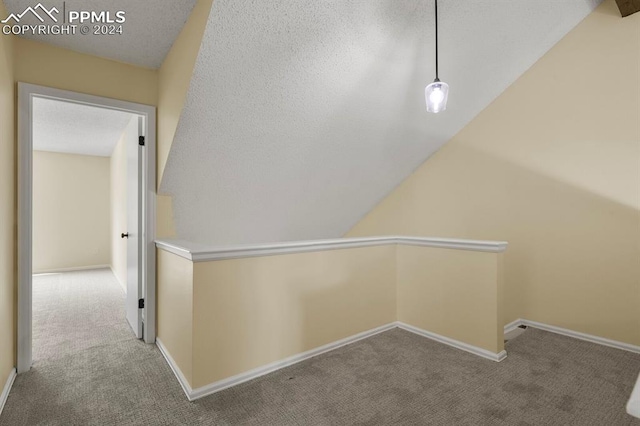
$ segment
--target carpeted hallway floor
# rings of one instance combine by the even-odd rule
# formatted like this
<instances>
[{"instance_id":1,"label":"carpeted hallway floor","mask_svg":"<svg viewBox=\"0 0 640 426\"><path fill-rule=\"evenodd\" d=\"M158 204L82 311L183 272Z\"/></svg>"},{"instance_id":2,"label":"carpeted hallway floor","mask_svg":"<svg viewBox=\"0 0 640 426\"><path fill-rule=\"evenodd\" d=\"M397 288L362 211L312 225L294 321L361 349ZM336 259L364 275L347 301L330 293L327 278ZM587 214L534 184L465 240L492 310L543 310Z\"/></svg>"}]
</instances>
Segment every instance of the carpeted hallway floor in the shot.
<instances>
[{"instance_id":1,"label":"carpeted hallway floor","mask_svg":"<svg viewBox=\"0 0 640 426\"><path fill-rule=\"evenodd\" d=\"M124 294L109 270L38 276L34 282L34 365L31 371L18 377L0 419L0 425L115 425L138 424L161 425L480 425L629 425L640 424L625 413L624 406L640 369L640 355L588 343L531 328L507 344L508 358L498 364L397 329L389 331L194 402L187 401L178 383L156 347L142 343L134 338L124 318Z\"/></svg>"}]
</instances>

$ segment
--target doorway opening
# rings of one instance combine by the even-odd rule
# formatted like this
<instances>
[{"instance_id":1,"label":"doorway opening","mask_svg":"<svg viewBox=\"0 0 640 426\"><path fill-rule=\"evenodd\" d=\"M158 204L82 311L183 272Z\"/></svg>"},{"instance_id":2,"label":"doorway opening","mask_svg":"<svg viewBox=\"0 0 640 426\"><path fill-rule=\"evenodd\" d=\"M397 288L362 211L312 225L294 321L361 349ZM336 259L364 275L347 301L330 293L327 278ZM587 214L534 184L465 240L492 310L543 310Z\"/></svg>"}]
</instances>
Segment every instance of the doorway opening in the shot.
<instances>
[{"instance_id":1,"label":"doorway opening","mask_svg":"<svg viewBox=\"0 0 640 426\"><path fill-rule=\"evenodd\" d=\"M33 323L34 280L38 286L37 301L48 303L46 290L54 287L64 277L66 296L85 294L77 299L79 303L91 301L91 285L80 284L77 280L88 283L119 283L127 293L124 299L121 293L112 300L124 300L127 322L136 336L148 343L155 343L155 193L156 189L155 154L155 107L22 83L18 83L18 340L17 369L19 374L29 370L33 359ZM85 326L77 338L89 340L93 334L93 325ZM104 135L108 128L121 133L120 137ZM99 301L93 301L97 309L102 307Z\"/></svg>"}]
</instances>

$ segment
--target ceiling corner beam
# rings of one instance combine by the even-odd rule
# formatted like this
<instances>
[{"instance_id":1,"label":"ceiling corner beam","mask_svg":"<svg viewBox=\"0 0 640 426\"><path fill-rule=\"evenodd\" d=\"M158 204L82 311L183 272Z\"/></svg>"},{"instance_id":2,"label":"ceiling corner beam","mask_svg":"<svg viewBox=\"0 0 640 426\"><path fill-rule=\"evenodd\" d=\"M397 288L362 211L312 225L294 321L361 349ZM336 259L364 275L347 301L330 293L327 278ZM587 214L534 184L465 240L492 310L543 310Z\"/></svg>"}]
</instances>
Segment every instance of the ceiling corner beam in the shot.
<instances>
[{"instance_id":1,"label":"ceiling corner beam","mask_svg":"<svg viewBox=\"0 0 640 426\"><path fill-rule=\"evenodd\" d=\"M615 0L621 13L622 17L625 17L640 11L640 0Z\"/></svg>"}]
</instances>

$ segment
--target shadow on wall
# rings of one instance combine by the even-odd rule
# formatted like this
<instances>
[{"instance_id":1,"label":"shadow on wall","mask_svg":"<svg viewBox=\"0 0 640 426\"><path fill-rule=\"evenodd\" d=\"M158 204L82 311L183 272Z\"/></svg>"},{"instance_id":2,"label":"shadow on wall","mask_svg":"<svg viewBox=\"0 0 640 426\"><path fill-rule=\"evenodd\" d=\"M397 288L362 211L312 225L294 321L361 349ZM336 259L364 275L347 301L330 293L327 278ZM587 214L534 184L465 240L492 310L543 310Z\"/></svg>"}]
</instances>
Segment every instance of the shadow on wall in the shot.
<instances>
[{"instance_id":1,"label":"shadow on wall","mask_svg":"<svg viewBox=\"0 0 640 426\"><path fill-rule=\"evenodd\" d=\"M433 157L350 232L348 236L379 234L401 234L509 241L509 248L505 253L505 324L517 318L525 318L638 345L640 341L640 322L638 300L640 292L640 219L638 208L592 192L479 150L469 144L451 143Z\"/></svg>"},{"instance_id":2,"label":"shadow on wall","mask_svg":"<svg viewBox=\"0 0 640 426\"><path fill-rule=\"evenodd\" d=\"M194 290L194 377L192 387L197 388L253 369L395 321L395 254L393 246L379 246L321 252L302 253L197 263L196 268ZM216 357L216 363L210 364L211 355Z\"/></svg>"},{"instance_id":3,"label":"shadow on wall","mask_svg":"<svg viewBox=\"0 0 640 426\"><path fill-rule=\"evenodd\" d=\"M324 277L312 287L305 286L295 282L291 283L291 297L297 300L290 302L284 302L292 306L300 307L298 312L299 322L297 326L298 341L302 348L311 349L349 337L358 333L372 329L385 324L362 324L362 317L358 318L354 313L361 311L362 307L356 306L354 298L348 296L355 291L354 286L358 284L358 278L349 270L333 269L328 261L324 258L314 271L307 271L301 275L302 279L310 273ZM369 311L377 310L375 306L370 306ZM345 333L345 329L351 331Z\"/></svg>"},{"instance_id":4,"label":"shadow on wall","mask_svg":"<svg viewBox=\"0 0 640 426\"><path fill-rule=\"evenodd\" d=\"M342 250L250 259L244 262L257 267L246 268L239 281L243 291L234 294L234 298L226 302L234 306L239 321L249 318L248 322L237 328L236 341L240 346L233 354L244 365L260 365L313 349L395 321L395 263L394 248L389 246L358 249ZM235 281L221 285L238 285ZM256 364L256 358L263 360ZM255 354L258 347L260 355Z\"/></svg>"}]
</instances>

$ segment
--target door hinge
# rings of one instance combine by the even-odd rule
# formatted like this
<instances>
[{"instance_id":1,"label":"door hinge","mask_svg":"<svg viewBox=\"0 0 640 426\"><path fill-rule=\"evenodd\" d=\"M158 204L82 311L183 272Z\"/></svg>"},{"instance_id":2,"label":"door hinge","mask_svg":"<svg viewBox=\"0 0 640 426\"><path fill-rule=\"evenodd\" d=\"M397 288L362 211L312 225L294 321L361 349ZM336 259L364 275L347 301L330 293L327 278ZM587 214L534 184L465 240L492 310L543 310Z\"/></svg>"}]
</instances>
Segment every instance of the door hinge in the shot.
<instances>
[{"instance_id":1,"label":"door hinge","mask_svg":"<svg viewBox=\"0 0 640 426\"><path fill-rule=\"evenodd\" d=\"M145 136L139 136L139 145L141 146L145 146Z\"/></svg>"},{"instance_id":2,"label":"door hinge","mask_svg":"<svg viewBox=\"0 0 640 426\"><path fill-rule=\"evenodd\" d=\"M139 309L143 309L145 306L144 299L139 299L138 301L138 305Z\"/></svg>"}]
</instances>

